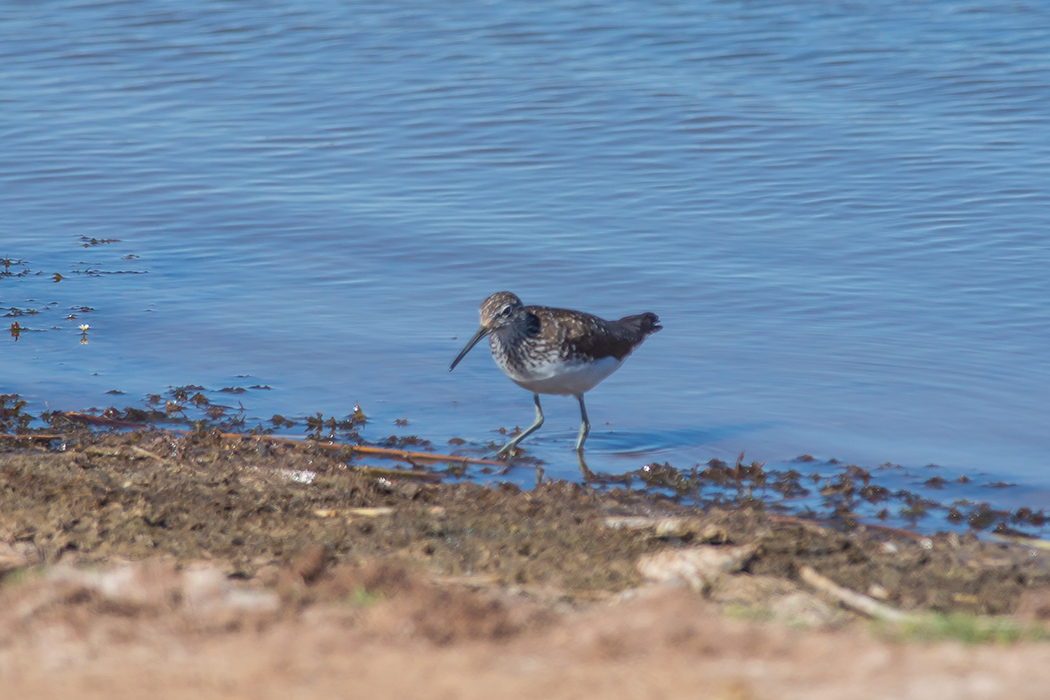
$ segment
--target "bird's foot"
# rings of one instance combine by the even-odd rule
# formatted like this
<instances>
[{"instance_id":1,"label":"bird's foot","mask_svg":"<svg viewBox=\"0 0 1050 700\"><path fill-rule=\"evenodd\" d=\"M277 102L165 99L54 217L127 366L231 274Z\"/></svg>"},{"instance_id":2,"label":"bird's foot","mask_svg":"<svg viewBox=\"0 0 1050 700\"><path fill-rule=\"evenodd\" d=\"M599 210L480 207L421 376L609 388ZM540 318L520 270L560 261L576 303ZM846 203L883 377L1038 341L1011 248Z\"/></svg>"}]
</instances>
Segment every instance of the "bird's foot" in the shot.
<instances>
[{"instance_id":1,"label":"bird's foot","mask_svg":"<svg viewBox=\"0 0 1050 700\"><path fill-rule=\"evenodd\" d=\"M499 449L496 454L496 459L504 459L508 461L516 454L517 450L516 446L513 442L509 442Z\"/></svg>"}]
</instances>

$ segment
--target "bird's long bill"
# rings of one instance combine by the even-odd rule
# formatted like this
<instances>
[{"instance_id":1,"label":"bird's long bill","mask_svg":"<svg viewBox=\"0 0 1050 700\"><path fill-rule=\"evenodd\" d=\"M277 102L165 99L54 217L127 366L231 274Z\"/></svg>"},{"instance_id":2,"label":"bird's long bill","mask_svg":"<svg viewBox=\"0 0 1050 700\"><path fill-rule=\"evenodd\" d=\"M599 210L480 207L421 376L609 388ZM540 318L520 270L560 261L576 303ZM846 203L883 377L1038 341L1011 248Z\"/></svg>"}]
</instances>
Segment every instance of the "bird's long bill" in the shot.
<instances>
[{"instance_id":1,"label":"bird's long bill","mask_svg":"<svg viewBox=\"0 0 1050 700\"><path fill-rule=\"evenodd\" d=\"M482 326L478 330L462 350L453 361L450 366L449 371L452 371L462 359L479 341L490 333L491 329Z\"/></svg>"}]
</instances>

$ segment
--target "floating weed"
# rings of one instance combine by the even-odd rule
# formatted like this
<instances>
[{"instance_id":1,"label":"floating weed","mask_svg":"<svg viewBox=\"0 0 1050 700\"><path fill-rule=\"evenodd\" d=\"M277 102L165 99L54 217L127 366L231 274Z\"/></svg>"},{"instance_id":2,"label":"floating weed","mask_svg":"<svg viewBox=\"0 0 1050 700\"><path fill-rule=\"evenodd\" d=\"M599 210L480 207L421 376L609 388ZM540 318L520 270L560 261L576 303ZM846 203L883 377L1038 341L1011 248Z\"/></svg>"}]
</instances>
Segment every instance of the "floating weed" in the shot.
<instances>
[{"instance_id":1,"label":"floating weed","mask_svg":"<svg viewBox=\"0 0 1050 700\"><path fill-rule=\"evenodd\" d=\"M0 259L0 264L3 268L0 272L0 276L8 277L13 275L11 269L12 265L16 266L24 265L24 261L20 260L14 260L6 256Z\"/></svg>"},{"instance_id":2,"label":"floating weed","mask_svg":"<svg viewBox=\"0 0 1050 700\"><path fill-rule=\"evenodd\" d=\"M219 405L208 405L203 409L208 418L214 421L218 421L225 415L226 407Z\"/></svg>"},{"instance_id":3,"label":"floating weed","mask_svg":"<svg viewBox=\"0 0 1050 700\"><path fill-rule=\"evenodd\" d=\"M36 315L40 313L38 310L26 308L27 309L21 309L13 307L10 307L7 313L3 314L7 317L19 317L27 315Z\"/></svg>"},{"instance_id":4,"label":"floating weed","mask_svg":"<svg viewBox=\"0 0 1050 700\"><path fill-rule=\"evenodd\" d=\"M927 516L929 510L939 508L940 504L935 501L924 498L911 492L902 490L898 493L898 497L905 502L899 512L900 517L914 525L919 520Z\"/></svg>"},{"instance_id":5,"label":"floating weed","mask_svg":"<svg viewBox=\"0 0 1050 700\"><path fill-rule=\"evenodd\" d=\"M780 495L783 500L801 498L809 495L810 491L800 484L801 474L795 470L789 468L789 470L775 474L773 481L770 486L772 490Z\"/></svg>"},{"instance_id":6,"label":"floating weed","mask_svg":"<svg viewBox=\"0 0 1050 700\"><path fill-rule=\"evenodd\" d=\"M391 436L378 440L376 444L383 447L400 449L413 448L422 448L428 450L433 450L431 442L416 436L399 436L391 435Z\"/></svg>"},{"instance_id":7,"label":"floating weed","mask_svg":"<svg viewBox=\"0 0 1050 700\"><path fill-rule=\"evenodd\" d=\"M346 439L356 441L360 438L355 429L365 423L364 414L359 405L355 403L354 412L341 421L333 417L325 418L321 412L306 418L306 425L308 436L314 439L320 440L324 439L335 440L337 431L342 431Z\"/></svg>"},{"instance_id":8,"label":"floating weed","mask_svg":"<svg viewBox=\"0 0 1050 700\"><path fill-rule=\"evenodd\" d=\"M978 530L984 530L1006 518L1010 515L1009 511L998 510L993 508L988 503L978 503L970 512L967 517L967 523L971 529Z\"/></svg>"},{"instance_id":9,"label":"floating weed","mask_svg":"<svg viewBox=\"0 0 1050 700\"><path fill-rule=\"evenodd\" d=\"M742 453L732 468L726 462L716 459L709 460L707 468L700 473L700 477L720 485L743 485L746 481L757 486L766 484L766 475L763 469L764 463L754 462L744 465Z\"/></svg>"},{"instance_id":10,"label":"floating weed","mask_svg":"<svg viewBox=\"0 0 1050 700\"><path fill-rule=\"evenodd\" d=\"M865 500L872 504L876 504L885 500L891 495L889 489L879 485L867 485L859 491L859 495Z\"/></svg>"},{"instance_id":11,"label":"floating weed","mask_svg":"<svg viewBox=\"0 0 1050 700\"><path fill-rule=\"evenodd\" d=\"M82 236L78 239L82 242L82 247L87 248L100 245L120 242L121 239L110 238L108 239L97 239L92 237Z\"/></svg>"},{"instance_id":12,"label":"floating weed","mask_svg":"<svg viewBox=\"0 0 1050 700\"><path fill-rule=\"evenodd\" d=\"M938 475L924 478L922 491L892 490L878 481L911 477L903 467L884 465L886 469L902 470L902 475L874 473L855 465L833 465L831 461L822 462L823 471L802 474L790 464L813 464L806 456L784 464L785 469L767 468L759 462L745 463L741 456L732 464L717 458L689 469L679 469L667 463L650 463L637 470L617 475L586 471L583 478L589 483L611 487L619 484L644 491L672 496L676 501L701 506L760 507L795 516L817 519L847 530L881 521L911 529L966 528L1003 535L1036 537L1050 522L1050 514L1027 507L1004 510L962 499L948 502L936 499L937 492L958 482L956 478ZM809 481L816 483L816 489L809 488ZM924 482L931 478L936 479L928 485ZM926 469L941 469L935 465Z\"/></svg>"},{"instance_id":13,"label":"floating weed","mask_svg":"<svg viewBox=\"0 0 1050 700\"><path fill-rule=\"evenodd\" d=\"M168 392L172 401L177 402L184 402L188 400L190 393L204 390L204 386L194 385L185 385L187 386L173 387Z\"/></svg>"},{"instance_id":14,"label":"floating weed","mask_svg":"<svg viewBox=\"0 0 1050 700\"><path fill-rule=\"evenodd\" d=\"M282 428L289 429L295 426L296 422L276 413L270 420L275 428Z\"/></svg>"},{"instance_id":15,"label":"floating weed","mask_svg":"<svg viewBox=\"0 0 1050 700\"><path fill-rule=\"evenodd\" d=\"M353 410L349 418L352 426L364 426L367 420L365 414L359 404L356 401Z\"/></svg>"},{"instance_id":16,"label":"floating weed","mask_svg":"<svg viewBox=\"0 0 1050 700\"><path fill-rule=\"evenodd\" d=\"M854 480L859 481L866 486L870 483L871 477L870 472L855 465L849 464L845 469L845 474Z\"/></svg>"},{"instance_id":17,"label":"floating weed","mask_svg":"<svg viewBox=\"0 0 1050 700\"><path fill-rule=\"evenodd\" d=\"M17 394L0 394L0 427L4 432L21 431L27 430L34 417L23 410L27 402Z\"/></svg>"},{"instance_id":18,"label":"floating weed","mask_svg":"<svg viewBox=\"0 0 1050 700\"><path fill-rule=\"evenodd\" d=\"M149 424L163 420L167 416L159 412L151 409L147 410L127 407L120 416L120 419L132 423Z\"/></svg>"},{"instance_id":19,"label":"floating weed","mask_svg":"<svg viewBox=\"0 0 1050 700\"><path fill-rule=\"evenodd\" d=\"M3 269L0 269L0 278L20 278L25 277L34 273L28 268L27 261L20 259L13 259L8 257L0 258L0 263Z\"/></svg>"},{"instance_id":20,"label":"floating weed","mask_svg":"<svg viewBox=\"0 0 1050 700\"><path fill-rule=\"evenodd\" d=\"M698 489L695 468L691 475L675 468L666 462L662 465L654 463L645 465L634 473L647 487L663 488L671 490L677 493L687 493Z\"/></svg>"},{"instance_id":21,"label":"floating weed","mask_svg":"<svg viewBox=\"0 0 1050 700\"><path fill-rule=\"evenodd\" d=\"M821 495L826 496L851 496L854 492L854 483L847 473L840 473L834 480L828 479L825 484L820 490Z\"/></svg>"},{"instance_id":22,"label":"floating weed","mask_svg":"<svg viewBox=\"0 0 1050 700\"><path fill-rule=\"evenodd\" d=\"M66 272L53 272L47 273L41 270L30 270L27 260L4 257L0 258L0 278L23 278L28 276L44 278L49 278L54 285L69 280L71 275L82 274L92 278L105 274L144 274L145 271L126 270L114 271L99 269L100 263L94 263L91 269L72 269ZM41 309L24 308L26 309L12 308L7 311L6 316L17 317L27 315L34 315L58 308L58 302L53 301L48 303ZM81 314L89 313L95 309L85 305L71 306L65 316L65 320L73 321ZM81 238L81 246L88 247L119 242L119 239ZM23 331L31 330L16 322L9 327L10 335L17 341ZM84 324L79 327L80 333L79 344L88 345L87 331L89 326ZM64 326L52 323L34 330L38 332L49 330L65 330ZM138 259L136 255L130 254L121 258L125 260ZM77 261L74 265L88 265Z\"/></svg>"}]
</instances>

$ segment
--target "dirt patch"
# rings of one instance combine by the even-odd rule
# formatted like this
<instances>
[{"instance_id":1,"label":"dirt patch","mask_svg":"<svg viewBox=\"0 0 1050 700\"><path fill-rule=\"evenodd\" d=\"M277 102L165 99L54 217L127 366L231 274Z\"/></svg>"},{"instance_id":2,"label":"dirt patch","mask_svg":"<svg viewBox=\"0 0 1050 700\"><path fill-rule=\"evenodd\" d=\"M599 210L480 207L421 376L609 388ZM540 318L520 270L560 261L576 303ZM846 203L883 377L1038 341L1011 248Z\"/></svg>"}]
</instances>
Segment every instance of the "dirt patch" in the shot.
<instances>
[{"instance_id":1,"label":"dirt patch","mask_svg":"<svg viewBox=\"0 0 1050 700\"><path fill-rule=\"evenodd\" d=\"M33 695L76 683L85 697L151 693L165 697L279 695L296 688L310 697L336 692L348 678L377 693L420 697L822 697L815 689L851 689L850 697L910 697L879 693L901 689L917 678L959 680L980 691L955 697L1025 696L1028 681L1049 668L1040 624L1050 611L1050 555L1042 549L979 540L971 534L925 535L861 526L848 531L731 503L704 510L617 487L604 490L559 481L526 489L400 478L347 466L346 455L310 443L297 446L209 432L64 432L61 439L21 438L0 443L0 673ZM1008 639L1033 665L1021 677L1000 672L1008 651L997 647L928 646L864 627L854 605L846 606L799 573L811 571L888 609L926 617L932 611L971 625L973 639ZM900 663L901 643L929 666ZM645 579L685 582L694 590L656 586ZM880 673L905 685L875 683Z\"/></svg>"},{"instance_id":2,"label":"dirt patch","mask_svg":"<svg viewBox=\"0 0 1050 700\"><path fill-rule=\"evenodd\" d=\"M641 581L633 566L638 554L661 546L642 534L606 528L601 520L636 497L605 497L577 484L556 481L527 492L511 485L487 487L470 483L432 484L373 477L347 468L344 462L324 449L270 444L249 439L231 440L204 433L179 438L168 433L134 433L96 436L86 432L65 440L64 449L24 448L0 454L0 541L30 544L38 562L51 563L72 552L85 562L170 555L182 562L202 558L228 561L231 575L250 578L266 566L286 564L304 552L320 546L329 562L358 562L386 556L411 560L446 575L491 574L496 583L543 583L573 591L618 590Z\"/></svg>"},{"instance_id":3,"label":"dirt patch","mask_svg":"<svg viewBox=\"0 0 1050 700\"><path fill-rule=\"evenodd\" d=\"M309 444L292 446L251 439L227 439L212 433L137 432L99 435L83 430L56 444L15 446L0 454L0 541L23 549L31 563L52 564L73 554L81 564L169 555L179 563L208 559L222 562L229 575L248 580L275 567L287 566L309 551L324 559L313 567L394 558L445 576L479 576L493 584L544 586L571 598L608 594L641 584L638 557L665 548L705 541L724 546L751 544L757 549L746 570L753 575L794 580L800 566L809 565L848 588L877 591L880 598L907 609L1004 614L1014 611L1022 592L1050 584L1050 557L1042 550L984 542L970 534L923 537L859 526L849 533L747 507L688 508L666 499L619 488L603 492L578 484L549 480L526 492L513 485L484 486L471 483L430 483L373 476L348 467L338 454ZM659 536L650 528L609 527L609 518L674 516L690 518L691 528Z\"/></svg>"}]
</instances>

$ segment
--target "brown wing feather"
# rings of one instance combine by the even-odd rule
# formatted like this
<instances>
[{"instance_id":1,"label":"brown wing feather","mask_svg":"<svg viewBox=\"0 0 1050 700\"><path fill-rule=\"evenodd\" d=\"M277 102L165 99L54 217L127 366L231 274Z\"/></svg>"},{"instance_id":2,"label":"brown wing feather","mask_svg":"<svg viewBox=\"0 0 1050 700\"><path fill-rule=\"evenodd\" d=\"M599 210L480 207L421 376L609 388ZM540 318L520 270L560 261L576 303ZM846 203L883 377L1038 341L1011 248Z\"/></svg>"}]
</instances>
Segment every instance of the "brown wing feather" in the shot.
<instances>
[{"instance_id":1,"label":"brown wing feather","mask_svg":"<svg viewBox=\"0 0 1050 700\"><path fill-rule=\"evenodd\" d=\"M550 342L560 344L569 355L585 355L598 359L611 356L621 361L650 334L661 329L656 315L650 312L623 318L617 321L607 321L591 314L547 307L526 307L526 311L537 317L540 321L539 336Z\"/></svg>"}]
</instances>

